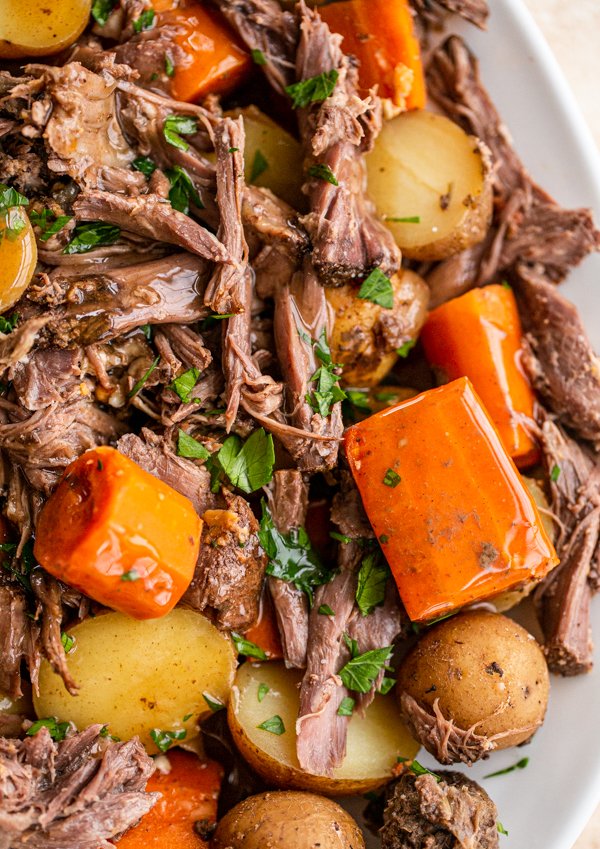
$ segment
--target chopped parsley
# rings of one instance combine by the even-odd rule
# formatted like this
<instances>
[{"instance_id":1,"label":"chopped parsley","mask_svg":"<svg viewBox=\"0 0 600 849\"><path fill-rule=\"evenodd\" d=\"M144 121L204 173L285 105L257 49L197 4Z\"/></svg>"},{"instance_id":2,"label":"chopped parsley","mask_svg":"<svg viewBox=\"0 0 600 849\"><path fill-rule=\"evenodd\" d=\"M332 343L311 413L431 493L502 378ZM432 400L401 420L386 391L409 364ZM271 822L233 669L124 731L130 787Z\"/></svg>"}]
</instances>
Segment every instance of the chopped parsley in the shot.
<instances>
[{"instance_id":1,"label":"chopped parsley","mask_svg":"<svg viewBox=\"0 0 600 849\"><path fill-rule=\"evenodd\" d=\"M393 288L390 280L380 269L375 267L363 282L358 292L358 297L371 302L388 309L393 309Z\"/></svg>"},{"instance_id":2,"label":"chopped parsley","mask_svg":"<svg viewBox=\"0 0 600 849\"><path fill-rule=\"evenodd\" d=\"M313 390L306 395L306 400L313 410L325 418L329 415L334 404L345 399L346 394L339 385L339 376L337 372L341 366L332 362L331 351L326 336L325 330L323 330L317 342L304 333L300 336L307 342L314 346L314 353L320 365L316 372L309 379L316 384Z\"/></svg>"},{"instance_id":3,"label":"chopped parsley","mask_svg":"<svg viewBox=\"0 0 600 849\"><path fill-rule=\"evenodd\" d=\"M275 458L273 438L271 434L267 434L263 428L257 428L244 443L235 435L227 438L216 456L219 466L229 479L232 484L247 493L254 492L270 482L272 478Z\"/></svg>"},{"instance_id":4,"label":"chopped parsley","mask_svg":"<svg viewBox=\"0 0 600 849\"><path fill-rule=\"evenodd\" d=\"M28 198L18 192L13 188L6 185L7 184L0 183L0 212L4 213L12 208L20 206L26 206L29 202Z\"/></svg>"},{"instance_id":5,"label":"chopped parsley","mask_svg":"<svg viewBox=\"0 0 600 849\"><path fill-rule=\"evenodd\" d=\"M117 3L117 0L94 0L91 10L92 16L98 24L100 26L104 26Z\"/></svg>"},{"instance_id":6,"label":"chopped parsley","mask_svg":"<svg viewBox=\"0 0 600 849\"><path fill-rule=\"evenodd\" d=\"M150 177L157 167L155 163L148 157L141 156L143 157L137 157L132 163L132 167L136 170L142 173L147 177Z\"/></svg>"},{"instance_id":7,"label":"chopped parsley","mask_svg":"<svg viewBox=\"0 0 600 849\"><path fill-rule=\"evenodd\" d=\"M385 534L381 534L378 539L381 545L386 544L389 542L389 536Z\"/></svg>"},{"instance_id":8,"label":"chopped parsley","mask_svg":"<svg viewBox=\"0 0 600 849\"><path fill-rule=\"evenodd\" d=\"M190 402L190 395L197 383L200 375L200 370L194 367L176 377L168 388L172 389L184 404Z\"/></svg>"},{"instance_id":9,"label":"chopped parsley","mask_svg":"<svg viewBox=\"0 0 600 849\"><path fill-rule=\"evenodd\" d=\"M500 821L497 821L497 831L502 835L508 836L508 832Z\"/></svg>"},{"instance_id":10,"label":"chopped parsley","mask_svg":"<svg viewBox=\"0 0 600 849\"><path fill-rule=\"evenodd\" d=\"M336 614L335 613L330 606L326 604L321 604L318 609L318 613L321 615L329 616L333 616Z\"/></svg>"},{"instance_id":11,"label":"chopped parsley","mask_svg":"<svg viewBox=\"0 0 600 849\"><path fill-rule=\"evenodd\" d=\"M263 499L261 521L258 535L260 543L269 559L266 572L270 575L293 584L298 589L306 593L311 607L313 602L313 591L315 587L330 582L334 575L334 571L325 567L312 545L306 530L302 527L292 528L288 534L283 534L277 530L265 501Z\"/></svg>"},{"instance_id":12,"label":"chopped parsley","mask_svg":"<svg viewBox=\"0 0 600 849\"><path fill-rule=\"evenodd\" d=\"M27 224L27 221L20 207L10 209L4 213L6 226L0 230L0 242L5 237L12 241L14 241L25 228Z\"/></svg>"},{"instance_id":13,"label":"chopped parsley","mask_svg":"<svg viewBox=\"0 0 600 849\"><path fill-rule=\"evenodd\" d=\"M132 568L125 572L120 575L121 581L130 582L134 582L140 579L141 577L135 568Z\"/></svg>"},{"instance_id":14,"label":"chopped parsley","mask_svg":"<svg viewBox=\"0 0 600 849\"><path fill-rule=\"evenodd\" d=\"M416 339L407 340L407 341L397 349L397 354L402 358L406 358L416 343Z\"/></svg>"},{"instance_id":15,"label":"chopped parsley","mask_svg":"<svg viewBox=\"0 0 600 849\"><path fill-rule=\"evenodd\" d=\"M314 102L322 102L332 94L335 88L339 75L337 69L332 70L293 84L286 87L285 90L292 100L292 105L294 109L305 107Z\"/></svg>"},{"instance_id":16,"label":"chopped parsley","mask_svg":"<svg viewBox=\"0 0 600 849\"><path fill-rule=\"evenodd\" d=\"M20 585L27 594L31 593L32 589L30 581L30 573L37 564L37 562L33 554L33 544L30 539L23 548L20 557L16 557L17 544L13 543L0 543L0 551L11 556L10 560L0 559L0 567L11 573L11 575Z\"/></svg>"},{"instance_id":17,"label":"chopped parsley","mask_svg":"<svg viewBox=\"0 0 600 849\"><path fill-rule=\"evenodd\" d=\"M110 224L99 222L89 222L77 225L73 231L73 237L61 252L68 255L85 253L90 251L99 246L111 245L118 241L121 232L119 227Z\"/></svg>"},{"instance_id":18,"label":"chopped parsley","mask_svg":"<svg viewBox=\"0 0 600 849\"><path fill-rule=\"evenodd\" d=\"M194 459L207 460L211 455L204 445L181 429L179 429L178 434L177 451L177 455L182 457Z\"/></svg>"},{"instance_id":19,"label":"chopped parsley","mask_svg":"<svg viewBox=\"0 0 600 849\"><path fill-rule=\"evenodd\" d=\"M73 647L75 643L75 638L67 633L62 631L61 636L61 643L65 652L65 653L69 653Z\"/></svg>"},{"instance_id":20,"label":"chopped parsley","mask_svg":"<svg viewBox=\"0 0 600 849\"><path fill-rule=\"evenodd\" d=\"M138 18L133 21L133 28L136 33L140 33L153 27L155 16L155 12L153 8L150 8L143 11Z\"/></svg>"},{"instance_id":21,"label":"chopped parsley","mask_svg":"<svg viewBox=\"0 0 600 849\"><path fill-rule=\"evenodd\" d=\"M329 532L329 537L343 544L347 544L353 541L353 538L334 531Z\"/></svg>"},{"instance_id":22,"label":"chopped parsley","mask_svg":"<svg viewBox=\"0 0 600 849\"><path fill-rule=\"evenodd\" d=\"M229 153L232 154L239 151L239 148L237 147L230 147L228 150Z\"/></svg>"},{"instance_id":23,"label":"chopped parsley","mask_svg":"<svg viewBox=\"0 0 600 849\"><path fill-rule=\"evenodd\" d=\"M257 149L254 156L250 175L249 182L253 183L268 169L269 165L268 161L259 149Z\"/></svg>"},{"instance_id":24,"label":"chopped parsley","mask_svg":"<svg viewBox=\"0 0 600 849\"><path fill-rule=\"evenodd\" d=\"M356 639L352 638L346 633L344 633L343 636L344 641L350 653L352 658L358 657L360 653Z\"/></svg>"},{"instance_id":25,"label":"chopped parsley","mask_svg":"<svg viewBox=\"0 0 600 849\"><path fill-rule=\"evenodd\" d=\"M208 693L204 692L203 694L203 698L210 710L214 713L226 708L223 702L210 696ZM186 719L184 716L184 722Z\"/></svg>"},{"instance_id":26,"label":"chopped parsley","mask_svg":"<svg viewBox=\"0 0 600 849\"><path fill-rule=\"evenodd\" d=\"M196 119L190 116L184 116L170 115L165 119L163 127L163 134L166 141L176 148L185 152L189 149L189 145L182 136L187 135L194 135L198 128Z\"/></svg>"},{"instance_id":27,"label":"chopped parsley","mask_svg":"<svg viewBox=\"0 0 600 849\"><path fill-rule=\"evenodd\" d=\"M251 56L254 63L259 66L263 66L267 64L267 60L264 53L259 49L251 49Z\"/></svg>"},{"instance_id":28,"label":"chopped parsley","mask_svg":"<svg viewBox=\"0 0 600 849\"><path fill-rule=\"evenodd\" d=\"M264 650L255 644L247 640L241 635L236 632L232 631L230 635L232 639L237 652L247 657L252 657L259 660L267 660L267 656Z\"/></svg>"},{"instance_id":29,"label":"chopped parsley","mask_svg":"<svg viewBox=\"0 0 600 849\"><path fill-rule=\"evenodd\" d=\"M189 174L183 167L177 165L172 168L167 170L166 174L171 184L168 196L172 207L177 210L186 214L189 214L190 203L193 203L197 208L204 209L203 204Z\"/></svg>"},{"instance_id":30,"label":"chopped parsley","mask_svg":"<svg viewBox=\"0 0 600 849\"><path fill-rule=\"evenodd\" d=\"M385 220L396 223L420 223L421 221L420 216L396 217L389 216L385 216Z\"/></svg>"},{"instance_id":31,"label":"chopped parsley","mask_svg":"<svg viewBox=\"0 0 600 849\"><path fill-rule=\"evenodd\" d=\"M369 392L365 390L347 389L346 392L347 399L351 404L359 409L371 412L371 407L369 401Z\"/></svg>"},{"instance_id":32,"label":"chopped parsley","mask_svg":"<svg viewBox=\"0 0 600 849\"><path fill-rule=\"evenodd\" d=\"M26 732L27 736L35 736L43 727L47 728L52 739L57 742L64 741L71 726L71 723L67 721L62 722L58 722L56 718L52 717L39 719L34 722Z\"/></svg>"},{"instance_id":33,"label":"chopped parsley","mask_svg":"<svg viewBox=\"0 0 600 849\"><path fill-rule=\"evenodd\" d=\"M257 726L258 729L264 730L277 735L280 736L284 734L286 730L283 721L279 715L274 715L274 716L266 720Z\"/></svg>"},{"instance_id":34,"label":"chopped parsley","mask_svg":"<svg viewBox=\"0 0 600 849\"><path fill-rule=\"evenodd\" d=\"M392 468L388 468L384 476L383 481L384 485L389 487L394 488L401 482L401 478Z\"/></svg>"},{"instance_id":35,"label":"chopped parsley","mask_svg":"<svg viewBox=\"0 0 600 849\"><path fill-rule=\"evenodd\" d=\"M19 319L19 313L13 313L10 317L0 316L0 332L6 334L7 334L13 331Z\"/></svg>"},{"instance_id":36,"label":"chopped parsley","mask_svg":"<svg viewBox=\"0 0 600 849\"><path fill-rule=\"evenodd\" d=\"M398 757L398 762L406 765L406 767L409 771L418 776L423 775L432 775L439 784L442 780L442 777L422 765L416 760L412 760L401 757Z\"/></svg>"},{"instance_id":37,"label":"chopped parsley","mask_svg":"<svg viewBox=\"0 0 600 849\"><path fill-rule=\"evenodd\" d=\"M165 74L170 78L174 76L175 71L175 67L173 62L169 54L165 52Z\"/></svg>"},{"instance_id":38,"label":"chopped parsley","mask_svg":"<svg viewBox=\"0 0 600 849\"><path fill-rule=\"evenodd\" d=\"M373 686L381 670L387 668L393 650L392 646L371 650L361 654L355 654L353 645L353 656L343 668L338 673L343 683L349 690L362 693L368 693Z\"/></svg>"},{"instance_id":39,"label":"chopped parsley","mask_svg":"<svg viewBox=\"0 0 600 849\"><path fill-rule=\"evenodd\" d=\"M561 474L561 470L559 466L555 464L552 468L550 474L550 478L552 482L556 482Z\"/></svg>"},{"instance_id":40,"label":"chopped parsley","mask_svg":"<svg viewBox=\"0 0 600 849\"><path fill-rule=\"evenodd\" d=\"M257 696L258 702L261 703L269 692L270 688L265 682L261 682L258 687Z\"/></svg>"},{"instance_id":41,"label":"chopped parsley","mask_svg":"<svg viewBox=\"0 0 600 849\"><path fill-rule=\"evenodd\" d=\"M308 172L309 176L328 182L335 186L339 186L339 183L333 172L329 166L325 164L314 164L309 167Z\"/></svg>"},{"instance_id":42,"label":"chopped parsley","mask_svg":"<svg viewBox=\"0 0 600 849\"><path fill-rule=\"evenodd\" d=\"M367 554L362 561L358 576L356 595L356 603L362 615L367 616L378 606L383 605L389 570L379 551L374 551Z\"/></svg>"},{"instance_id":43,"label":"chopped parsley","mask_svg":"<svg viewBox=\"0 0 600 849\"><path fill-rule=\"evenodd\" d=\"M51 209L44 208L40 214L33 209L29 215L32 224L40 228L40 241L44 242L48 241L51 237L57 233L71 220L71 216L63 215L57 216Z\"/></svg>"},{"instance_id":44,"label":"chopped parsley","mask_svg":"<svg viewBox=\"0 0 600 849\"><path fill-rule=\"evenodd\" d=\"M529 762L529 757L524 757L514 764L504 769L488 774L484 776L485 779L499 776L511 773L517 770L521 770L526 768Z\"/></svg>"},{"instance_id":45,"label":"chopped parsley","mask_svg":"<svg viewBox=\"0 0 600 849\"><path fill-rule=\"evenodd\" d=\"M153 372L156 368L160 360L160 356L157 356L152 363L146 372L134 385L128 394L128 398L130 399L137 395L146 383L149 378Z\"/></svg>"},{"instance_id":46,"label":"chopped parsley","mask_svg":"<svg viewBox=\"0 0 600 849\"><path fill-rule=\"evenodd\" d=\"M396 679L390 677L384 676L382 680L381 684L377 692L382 695L386 695L389 693L396 683Z\"/></svg>"},{"instance_id":47,"label":"chopped parsley","mask_svg":"<svg viewBox=\"0 0 600 849\"><path fill-rule=\"evenodd\" d=\"M187 733L186 729L179 729L174 731L166 730L152 729L150 732L150 736L161 753L166 752L173 744L186 738Z\"/></svg>"},{"instance_id":48,"label":"chopped parsley","mask_svg":"<svg viewBox=\"0 0 600 849\"><path fill-rule=\"evenodd\" d=\"M341 702L339 706L337 711L337 715L342 716L351 716L355 705L355 700L350 697L344 697Z\"/></svg>"}]
</instances>

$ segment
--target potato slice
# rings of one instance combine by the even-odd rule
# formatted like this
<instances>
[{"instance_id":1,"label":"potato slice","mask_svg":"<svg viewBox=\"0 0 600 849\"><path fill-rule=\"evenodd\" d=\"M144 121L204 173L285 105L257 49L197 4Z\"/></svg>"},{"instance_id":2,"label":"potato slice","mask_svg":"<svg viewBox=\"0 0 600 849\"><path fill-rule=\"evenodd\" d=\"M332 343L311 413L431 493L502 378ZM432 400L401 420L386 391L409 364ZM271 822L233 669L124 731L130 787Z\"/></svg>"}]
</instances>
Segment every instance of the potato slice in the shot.
<instances>
[{"instance_id":1,"label":"potato slice","mask_svg":"<svg viewBox=\"0 0 600 849\"><path fill-rule=\"evenodd\" d=\"M411 111L385 123L372 151L367 158L369 193L406 258L431 261L444 259L482 240L488 228L492 210L492 197L489 153L474 136L469 136L457 125L445 117L424 111ZM392 219L419 219L400 222Z\"/></svg>"},{"instance_id":2,"label":"potato slice","mask_svg":"<svg viewBox=\"0 0 600 849\"><path fill-rule=\"evenodd\" d=\"M98 722L108 724L110 733L126 740L138 734L150 753L158 750L150 735L151 729L184 733L186 742L198 735L198 718L211 712L204 695L215 701L227 702L236 667L236 657L230 638L219 631L204 616L189 610L177 608L161 619L140 621L115 612L87 619L69 631L75 642L68 656L69 669L79 686L78 696L73 697L65 690L62 680L44 659L40 671L40 694L33 699L37 717L55 716L60 720L72 720L79 729Z\"/></svg>"},{"instance_id":3,"label":"potato slice","mask_svg":"<svg viewBox=\"0 0 600 849\"><path fill-rule=\"evenodd\" d=\"M92 0L53 0L46 2L15 0L0 0L0 57L11 59L29 56L38 56L54 54L73 44L88 24Z\"/></svg>"},{"instance_id":4,"label":"potato slice","mask_svg":"<svg viewBox=\"0 0 600 849\"><path fill-rule=\"evenodd\" d=\"M346 757L342 766L335 770L333 778L308 774L301 769L297 759L295 726L299 707L299 686L302 672L286 669L283 663L270 662L261 665L246 663L238 669L228 709L228 721L235 742L241 753L251 766L271 784L286 789L305 789L329 795L360 794L376 788L389 781L399 756L409 758L414 757L419 747L409 734L402 722L393 696L377 696L363 719L356 713L351 719L349 725ZM257 727L273 716L280 716L286 731L279 735ZM261 683L269 688L261 702L258 698Z\"/></svg>"},{"instance_id":5,"label":"potato slice","mask_svg":"<svg viewBox=\"0 0 600 849\"><path fill-rule=\"evenodd\" d=\"M0 231L7 231L11 226L11 217L18 216L21 223L25 221L25 226L15 238L8 235L0 236L0 313L4 312L17 302L31 281L37 261L37 251L36 242L32 227L28 217L22 207L10 209L6 214L0 214Z\"/></svg>"}]
</instances>

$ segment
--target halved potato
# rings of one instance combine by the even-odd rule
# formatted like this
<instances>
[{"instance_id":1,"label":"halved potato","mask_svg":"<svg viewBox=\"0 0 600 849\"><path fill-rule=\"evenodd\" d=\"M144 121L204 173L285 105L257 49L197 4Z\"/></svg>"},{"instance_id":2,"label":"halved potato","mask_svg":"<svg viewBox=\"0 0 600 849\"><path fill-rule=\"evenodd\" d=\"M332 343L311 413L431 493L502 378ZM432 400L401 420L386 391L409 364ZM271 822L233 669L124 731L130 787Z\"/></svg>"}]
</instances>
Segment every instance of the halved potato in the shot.
<instances>
[{"instance_id":1,"label":"halved potato","mask_svg":"<svg viewBox=\"0 0 600 849\"><path fill-rule=\"evenodd\" d=\"M111 734L125 740L138 734L150 753L158 751L151 735L153 729L174 733L176 738L188 741L198 735L198 718L211 712L205 696L212 701L226 703L236 669L236 655L229 637L216 629L208 619L190 610L177 608L163 618L141 621L114 612L87 619L69 631L75 642L68 656L69 669L79 687L78 695L72 697L65 689L62 680L52 669L47 661L42 661L39 680L40 694L33 699L37 717L55 716L60 720L72 720L80 730L93 723L106 723Z\"/></svg>"},{"instance_id":2,"label":"halved potato","mask_svg":"<svg viewBox=\"0 0 600 849\"><path fill-rule=\"evenodd\" d=\"M0 231L5 231L0 238L0 313L5 312L18 301L29 284L34 273L37 260L37 250L35 237L29 218L22 207L10 209L6 214L0 214ZM15 223L10 219L17 215L20 223L26 222L24 228L14 237L6 234Z\"/></svg>"},{"instance_id":3,"label":"halved potato","mask_svg":"<svg viewBox=\"0 0 600 849\"><path fill-rule=\"evenodd\" d=\"M492 209L492 190L489 152L475 137L469 136L456 124L445 117L425 111L411 111L385 123L372 151L367 157L368 183L369 193L405 256L412 259L432 261L444 259L482 240L489 225Z\"/></svg>"},{"instance_id":4,"label":"halved potato","mask_svg":"<svg viewBox=\"0 0 600 849\"><path fill-rule=\"evenodd\" d=\"M342 766L335 770L332 778L310 774L302 771L296 756L296 722L299 706L299 689L302 673L296 670L286 669L283 663L270 662L261 665L246 663L238 669L228 708L228 722L235 742L241 753L251 766L271 784L286 789L310 790L327 795L360 794L377 788L389 781L398 757L413 758L419 747L409 734L402 722L393 696L377 696L364 717L354 714L349 722L346 758ZM257 727L275 715L281 718L285 731L280 735ZM258 696L261 683L269 688L260 702Z\"/></svg>"},{"instance_id":5,"label":"halved potato","mask_svg":"<svg viewBox=\"0 0 600 849\"><path fill-rule=\"evenodd\" d=\"M10 59L31 56L38 56L54 54L73 44L88 24L92 0L48 0L44 3L37 0L0 0L0 57Z\"/></svg>"}]
</instances>

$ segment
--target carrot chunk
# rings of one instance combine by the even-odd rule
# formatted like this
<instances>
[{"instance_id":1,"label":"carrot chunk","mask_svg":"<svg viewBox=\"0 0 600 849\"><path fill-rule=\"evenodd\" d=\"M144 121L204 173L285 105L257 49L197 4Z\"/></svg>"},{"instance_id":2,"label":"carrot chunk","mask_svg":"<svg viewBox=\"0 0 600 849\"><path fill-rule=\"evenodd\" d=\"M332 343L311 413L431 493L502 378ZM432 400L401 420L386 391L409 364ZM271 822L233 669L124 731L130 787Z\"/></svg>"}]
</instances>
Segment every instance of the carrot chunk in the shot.
<instances>
[{"instance_id":1,"label":"carrot chunk","mask_svg":"<svg viewBox=\"0 0 600 849\"><path fill-rule=\"evenodd\" d=\"M39 519L34 554L41 565L50 573L99 602L138 619L156 618L167 614L182 596L192 579L199 550L202 523L189 500L112 448L100 447L85 453L68 466L56 489L45 504Z\"/></svg>"},{"instance_id":2,"label":"carrot chunk","mask_svg":"<svg viewBox=\"0 0 600 849\"><path fill-rule=\"evenodd\" d=\"M194 102L210 93L226 93L236 87L252 69L252 60L224 19L217 11L195 1L156 0L153 4L157 17L157 27L167 26L175 32L174 40L177 50L171 59L173 66L171 73L171 94L177 101Z\"/></svg>"},{"instance_id":3,"label":"carrot chunk","mask_svg":"<svg viewBox=\"0 0 600 849\"><path fill-rule=\"evenodd\" d=\"M475 289L442 305L431 312L421 332L425 353L431 365L442 372L447 381L466 376L471 380L498 430L507 450L517 465L522 468L532 465L539 459L539 448L526 427L526 422L533 419L534 392L521 367L521 350L522 332L515 297L509 286L492 285Z\"/></svg>"},{"instance_id":4,"label":"carrot chunk","mask_svg":"<svg viewBox=\"0 0 600 849\"><path fill-rule=\"evenodd\" d=\"M256 623L244 633L245 638L256 645L264 651L268 660L279 660L283 658L283 652L278 628L272 602L267 588L265 587L262 592L259 609L259 615Z\"/></svg>"},{"instance_id":5,"label":"carrot chunk","mask_svg":"<svg viewBox=\"0 0 600 849\"><path fill-rule=\"evenodd\" d=\"M439 388L428 391L374 415L345 431L346 454L366 511L384 551L408 614L413 621L428 620L451 612L465 605L544 576L559 562L534 503L489 416L467 378L461 378Z\"/></svg>"},{"instance_id":6,"label":"carrot chunk","mask_svg":"<svg viewBox=\"0 0 600 849\"><path fill-rule=\"evenodd\" d=\"M360 59L359 80L364 93L377 84L380 96L390 99L399 107L406 95L406 109L424 108L426 101L426 89L418 39L415 34L412 14L407 0L344 0L319 6L319 12L332 31L343 35L343 51ZM409 79L408 94L405 75L407 68L412 74L412 83Z\"/></svg>"},{"instance_id":7,"label":"carrot chunk","mask_svg":"<svg viewBox=\"0 0 600 849\"><path fill-rule=\"evenodd\" d=\"M147 791L161 793L162 797L142 819L138 825L126 833L118 842L119 849L204 849L208 849L209 843L201 837L202 832L217 820L217 803L223 772L222 768L217 762L200 760L195 754L174 750L166 754L171 770L167 773L156 771L147 784Z\"/></svg>"}]
</instances>

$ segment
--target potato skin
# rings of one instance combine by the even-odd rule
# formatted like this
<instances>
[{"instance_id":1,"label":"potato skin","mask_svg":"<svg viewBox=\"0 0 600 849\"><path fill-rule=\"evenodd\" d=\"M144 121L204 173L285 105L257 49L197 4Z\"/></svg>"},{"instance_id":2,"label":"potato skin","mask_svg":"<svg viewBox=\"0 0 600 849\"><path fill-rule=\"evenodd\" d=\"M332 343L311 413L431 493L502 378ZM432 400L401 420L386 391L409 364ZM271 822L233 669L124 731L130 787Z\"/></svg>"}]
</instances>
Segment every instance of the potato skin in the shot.
<instances>
[{"instance_id":1,"label":"potato skin","mask_svg":"<svg viewBox=\"0 0 600 849\"><path fill-rule=\"evenodd\" d=\"M310 793L282 791L265 793L247 798L232 809L219 822L211 843L212 849L314 849L364 849L365 845L363 837L357 824L349 814L333 801Z\"/></svg>"},{"instance_id":2,"label":"potato skin","mask_svg":"<svg viewBox=\"0 0 600 849\"><path fill-rule=\"evenodd\" d=\"M548 669L540 647L532 635L519 625L503 615L480 610L475 610L453 616L427 631L404 660L398 674L397 694L407 693L425 708L432 707L436 699L444 717L451 720L460 728L466 730L476 725L475 732L489 738L498 734L506 735L496 740L493 748L504 749L528 740L543 720L547 705L549 689Z\"/></svg>"}]
</instances>

